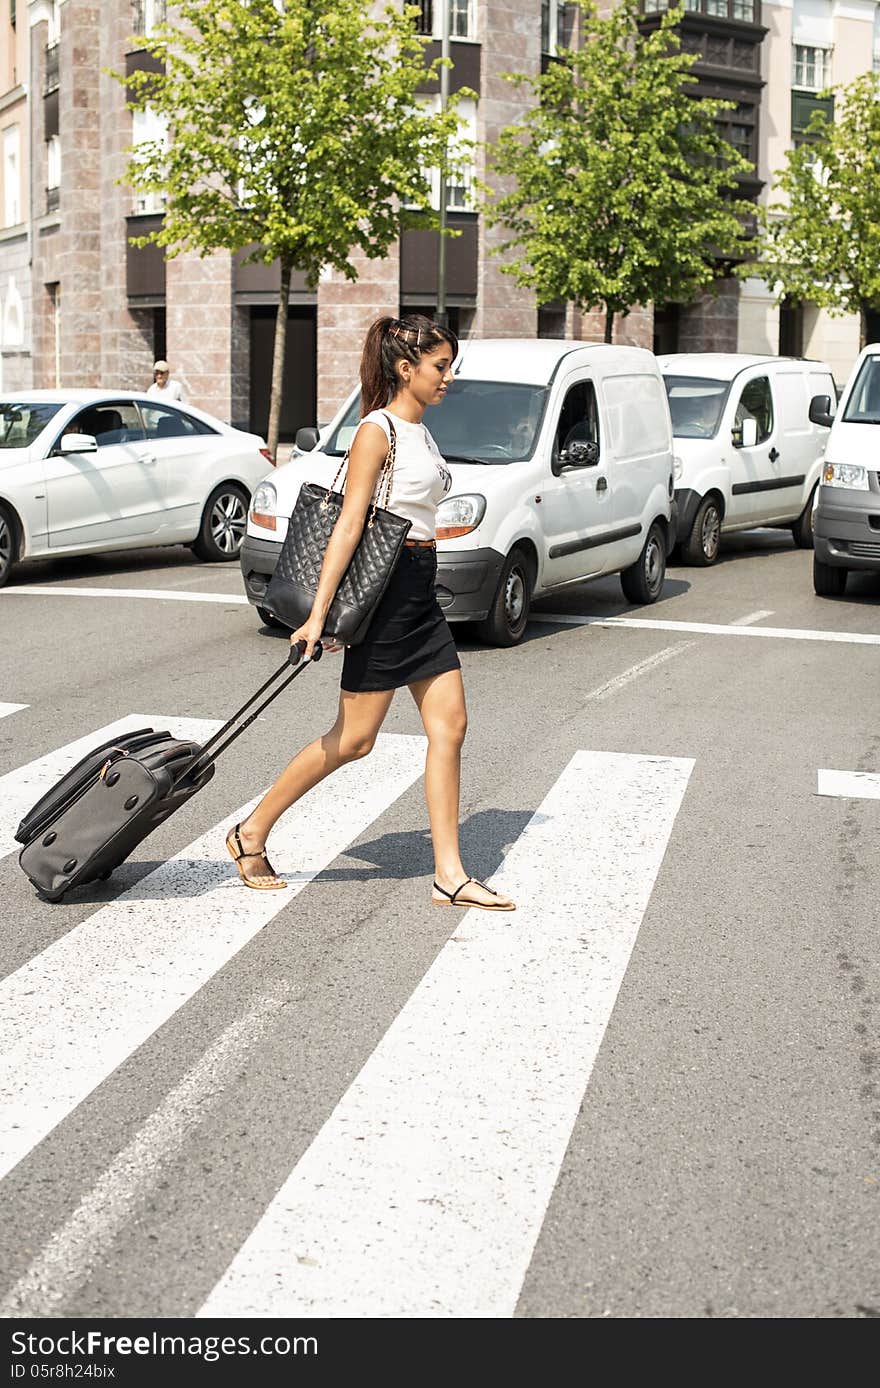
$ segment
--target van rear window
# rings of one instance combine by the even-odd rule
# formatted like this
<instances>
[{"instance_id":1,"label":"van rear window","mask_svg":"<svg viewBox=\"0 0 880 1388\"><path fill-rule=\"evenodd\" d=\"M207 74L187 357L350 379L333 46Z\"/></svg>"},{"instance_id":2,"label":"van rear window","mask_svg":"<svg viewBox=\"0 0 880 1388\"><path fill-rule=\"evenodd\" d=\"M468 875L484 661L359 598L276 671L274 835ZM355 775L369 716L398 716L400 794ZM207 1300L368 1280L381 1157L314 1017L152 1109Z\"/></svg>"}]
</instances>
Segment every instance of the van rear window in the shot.
<instances>
[{"instance_id":1,"label":"van rear window","mask_svg":"<svg viewBox=\"0 0 880 1388\"><path fill-rule=\"evenodd\" d=\"M863 361L848 399L842 419L846 422L857 422L880 424L880 356L868 356Z\"/></svg>"},{"instance_id":2,"label":"van rear window","mask_svg":"<svg viewBox=\"0 0 880 1388\"><path fill-rule=\"evenodd\" d=\"M672 418L673 436L682 438L703 439L715 437L730 386L729 382L715 379L664 375L664 382Z\"/></svg>"}]
</instances>

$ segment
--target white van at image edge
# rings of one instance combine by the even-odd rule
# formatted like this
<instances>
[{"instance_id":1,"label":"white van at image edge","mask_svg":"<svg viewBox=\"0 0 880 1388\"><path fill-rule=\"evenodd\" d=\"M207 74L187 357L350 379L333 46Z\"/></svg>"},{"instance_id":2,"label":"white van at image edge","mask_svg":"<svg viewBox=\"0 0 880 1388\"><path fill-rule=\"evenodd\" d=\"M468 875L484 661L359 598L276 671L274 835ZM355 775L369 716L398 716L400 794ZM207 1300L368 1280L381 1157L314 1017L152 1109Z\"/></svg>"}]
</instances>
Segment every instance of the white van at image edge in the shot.
<instances>
[{"instance_id":1,"label":"white van at image edge","mask_svg":"<svg viewBox=\"0 0 880 1388\"><path fill-rule=\"evenodd\" d=\"M662 591L674 516L671 419L655 355L639 348L543 339L484 339L462 341L454 380L442 405L428 409L424 422L450 466L454 484L437 513L437 599L449 620L477 622L481 638L494 645L513 645L522 638L533 598L602 575L619 573L625 597L632 603L654 603ZM297 432L298 454L272 472L254 494L240 561L246 592L264 622L274 621L262 602L302 482L331 483L360 416L360 391L355 389L327 427Z\"/></svg>"},{"instance_id":2,"label":"white van at image edge","mask_svg":"<svg viewBox=\"0 0 880 1388\"><path fill-rule=\"evenodd\" d=\"M830 366L823 362L797 358L769 357L736 353L677 353L658 356L671 407L676 461L677 542L684 562L706 566L717 561L721 534L761 527L789 528L798 547L812 547L812 507L828 436L828 415L821 402L837 398Z\"/></svg>"},{"instance_id":3,"label":"white van at image edge","mask_svg":"<svg viewBox=\"0 0 880 1388\"><path fill-rule=\"evenodd\" d=\"M814 540L813 581L815 594L822 597L842 597L850 572L880 573L880 341L863 347L848 377L831 427L813 515Z\"/></svg>"}]
</instances>

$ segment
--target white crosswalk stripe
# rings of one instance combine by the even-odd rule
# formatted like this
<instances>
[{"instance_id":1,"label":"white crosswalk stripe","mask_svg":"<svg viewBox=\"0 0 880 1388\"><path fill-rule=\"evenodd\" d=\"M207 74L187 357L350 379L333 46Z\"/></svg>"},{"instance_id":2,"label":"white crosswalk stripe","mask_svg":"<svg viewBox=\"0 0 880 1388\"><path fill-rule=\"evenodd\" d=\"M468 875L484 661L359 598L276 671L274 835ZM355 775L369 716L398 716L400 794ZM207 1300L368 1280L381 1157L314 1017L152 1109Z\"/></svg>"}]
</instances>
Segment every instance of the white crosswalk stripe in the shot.
<instances>
[{"instance_id":1,"label":"white crosswalk stripe","mask_svg":"<svg viewBox=\"0 0 880 1388\"><path fill-rule=\"evenodd\" d=\"M504 860L504 889L521 902L515 918L469 911L199 1312L199 1317L511 1317L585 1090L694 763L685 759L577 752Z\"/></svg>"},{"instance_id":2,"label":"white crosswalk stripe","mask_svg":"<svg viewBox=\"0 0 880 1388\"><path fill-rule=\"evenodd\" d=\"M52 752L0 777L0 858L20 849L14 837L18 823L42 795L94 748L115 737L134 730L151 727L158 730L168 730L175 737L204 741L222 725L220 721L144 714L130 714L112 722Z\"/></svg>"},{"instance_id":3,"label":"white crosswalk stripe","mask_svg":"<svg viewBox=\"0 0 880 1388\"><path fill-rule=\"evenodd\" d=\"M686 759L581 751L574 755L505 857L499 879L519 903L515 915L450 914L453 934L196 1314L205 1317L512 1317L570 1137L694 763ZM258 893L241 889L223 844L226 829L255 803L242 806L0 982L0 1181L6 1176L305 888L423 774L425 743L421 736L381 735L370 758L343 769L287 812L272 837L273 862L290 882L289 891ZM151 1114L0 1297L0 1317L64 1315L78 1289L105 1258L164 1171L183 1152L206 1095L222 1093L285 1002L276 985L245 1016L232 1024ZM0 852L12 851L14 826L40 795L95 745L133 728L151 726L203 741L220 725L210 720L131 714L0 778Z\"/></svg>"},{"instance_id":4,"label":"white crosswalk stripe","mask_svg":"<svg viewBox=\"0 0 880 1388\"><path fill-rule=\"evenodd\" d=\"M302 799L280 822L273 835L273 862L291 881L288 891L260 892L242 890L224 846L224 828L216 826L0 983L0 1178L8 1172L100 1083L178 1009L382 813L423 773L425 738L385 734L369 758L345 767ZM245 818L254 801L229 813L229 822Z\"/></svg>"},{"instance_id":5,"label":"white crosswalk stripe","mask_svg":"<svg viewBox=\"0 0 880 1388\"><path fill-rule=\"evenodd\" d=\"M880 799L880 773L872 772L852 772L829 769L819 769L817 775L817 795L850 798Z\"/></svg>"},{"instance_id":6,"label":"white crosswalk stripe","mask_svg":"<svg viewBox=\"0 0 880 1388\"><path fill-rule=\"evenodd\" d=\"M4 702L0 702L0 719L24 710L29 706L24 704Z\"/></svg>"}]
</instances>

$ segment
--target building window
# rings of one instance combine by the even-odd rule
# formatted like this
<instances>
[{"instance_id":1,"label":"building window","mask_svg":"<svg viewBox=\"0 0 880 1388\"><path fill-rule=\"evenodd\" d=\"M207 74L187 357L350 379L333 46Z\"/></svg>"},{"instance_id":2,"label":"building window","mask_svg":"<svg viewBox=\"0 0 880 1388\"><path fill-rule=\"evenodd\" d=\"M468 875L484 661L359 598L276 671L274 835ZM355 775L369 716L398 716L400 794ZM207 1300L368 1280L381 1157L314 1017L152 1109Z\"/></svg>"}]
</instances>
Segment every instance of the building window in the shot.
<instances>
[{"instance_id":1,"label":"building window","mask_svg":"<svg viewBox=\"0 0 880 1388\"><path fill-rule=\"evenodd\" d=\"M880 74L880 3L875 7L874 17L873 40L873 71Z\"/></svg>"},{"instance_id":2,"label":"building window","mask_svg":"<svg viewBox=\"0 0 880 1388\"><path fill-rule=\"evenodd\" d=\"M756 0L683 0L684 8L688 12L752 23L756 21ZM660 4L655 0L651 6L652 10L667 9L667 3ZM647 2L644 9L648 10Z\"/></svg>"},{"instance_id":3,"label":"building window","mask_svg":"<svg viewBox=\"0 0 880 1388\"><path fill-rule=\"evenodd\" d=\"M46 166L47 170L46 191L46 213L56 212L60 204L61 162L61 145L59 135L54 135L46 142Z\"/></svg>"},{"instance_id":4,"label":"building window","mask_svg":"<svg viewBox=\"0 0 880 1388\"><path fill-rule=\"evenodd\" d=\"M570 47L573 39L573 30L576 7L553 0L542 0L541 11L541 54L553 56L561 48Z\"/></svg>"},{"instance_id":5,"label":"building window","mask_svg":"<svg viewBox=\"0 0 880 1388\"><path fill-rule=\"evenodd\" d=\"M162 146L166 144L168 127L166 118L156 113L150 106L140 110L135 110L132 114L132 144L134 148L149 143L154 143ZM159 214L164 210L164 197L162 193L138 190L135 195L135 215Z\"/></svg>"},{"instance_id":6,"label":"building window","mask_svg":"<svg viewBox=\"0 0 880 1388\"><path fill-rule=\"evenodd\" d=\"M166 0L132 0L133 30L136 35L148 36L154 33L157 27L165 23L166 17Z\"/></svg>"},{"instance_id":7,"label":"building window","mask_svg":"<svg viewBox=\"0 0 880 1388\"><path fill-rule=\"evenodd\" d=\"M817 92L830 85L830 67L831 49L794 44L792 85L798 89Z\"/></svg>"},{"instance_id":8,"label":"building window","mask_svg":"<svg viewBox=\"0 0 880 1388\"><path fill-rule=\"evenodd\" d=\"M20 191L20 147L19 126L8 126L3 133L3 184L4 206L4 226L17 225L21 220Z\"/></svg>"},{"instance_id":9,"label":"building window","mask_svg":"<svg viewBox=\"0 0 880 1388\"><path fill-rule=\"evenodd\" d=\"M449 36L456 39L474 39L476 35L475 0L447 0L449 15ZM419 33L440 40L442 36L442 0L418 0L419 12L416 18L416 28Z\"/></svg>"},{"instance_id":10,"label":"building window","mask_svg":"<svg viewBox=\"0 0 880 1388\"><path fill-rule=\"evenodd\" d=\"M446 205L448 211L465 212L473 210L472 195L474 177L473 146L476 140L476 102L464 99L458 103L457 109L460 119L458 136L465 148L457 147L455 142L450 143L449 153L450 169L446 185ZM433 168L428 171L431 191L431 207L438 211L440 202L440 180L439 169ZM418 102L425 111L437 113L440 109L440 95L436 94L431 97L422 97Z\"/></svg>"}]
</instances>

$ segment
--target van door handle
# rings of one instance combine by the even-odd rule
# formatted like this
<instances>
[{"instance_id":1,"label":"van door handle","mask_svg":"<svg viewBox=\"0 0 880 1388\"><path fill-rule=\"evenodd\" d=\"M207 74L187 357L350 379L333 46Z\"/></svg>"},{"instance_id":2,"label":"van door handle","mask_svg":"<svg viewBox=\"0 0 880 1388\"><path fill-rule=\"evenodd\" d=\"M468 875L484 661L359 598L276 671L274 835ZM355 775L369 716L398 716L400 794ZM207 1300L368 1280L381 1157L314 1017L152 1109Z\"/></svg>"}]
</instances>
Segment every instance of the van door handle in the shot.
<instances>
[{"instance_id":1,"label":"van door handle","mask_svg":"<svg viewBox=\"0 0 880 1388\"><path fill-rule=\"evenodd\" d=\"M140 462L146 465L154 465L157 463L157 459L155 455L147 454L142 454L138 456Z\"/></svg>"},{"instance_id":2,"label":"van door handle","mask_svg":"<svg viewBox=\"0 0 880 1388\"><path fill-rule=\"evenodd\" d=\"M604 476L600 476L596 482L596 491L601 492L607 490L607 480Z\"/></svg>"},{"instance_id":3,"label":"van door handle","mask_svg":"<svg viewBox=\"0 0 880 1388\"><path fill-rule=\"evenodd\" d=\"M774 445L770 450L768 455L771 462L775 462L779 458L780 454Z\"/></svg>"}]
</instances>

